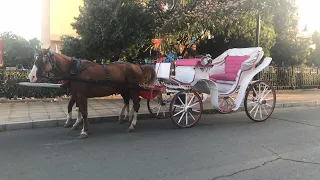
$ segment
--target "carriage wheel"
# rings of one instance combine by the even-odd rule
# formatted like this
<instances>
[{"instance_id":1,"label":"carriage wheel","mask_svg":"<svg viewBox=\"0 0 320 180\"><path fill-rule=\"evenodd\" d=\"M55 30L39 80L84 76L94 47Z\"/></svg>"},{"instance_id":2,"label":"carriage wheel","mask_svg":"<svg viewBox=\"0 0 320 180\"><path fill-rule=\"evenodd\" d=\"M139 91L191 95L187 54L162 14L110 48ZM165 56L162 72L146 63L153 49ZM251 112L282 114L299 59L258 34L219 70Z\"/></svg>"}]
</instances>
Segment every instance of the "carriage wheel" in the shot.
<instances>
[{"instance_id":1,"label":"carriage wheel","mask_svg":"<svg viewBox=\"0 0 320 180\"><path fill-rule=\"evenodd\" d=\"M269 82L265 81L258 81L254 83L248 88L248 89L245 96L244 103L245 111L248 117L252 120L258 122L264 121L270 117L274 110L276 102L276 93L274 88Z\"/></svg>"},{"instance_id":2,"label":"carriage wheel","mask_svg":"<svg viewBox=\"0 0 320 180\"><path fill-rule=\"evenodd\" d=\"M235 105L235 100L237 97L239 89L237 89L234 93L229 96L225 97L219 97L218 101L219 103L219 108L218 110L220 113L227 114L233 111L233 109Z\"/></svg>"},{"instance_id":3,"label":"carriage wheel","mask_svg":"<svg viewBox=\"0 0 320 180\"><path fill-rule=\"evenodd\" d=\"M220 113L227 114L233 111L232 108L233 110L235 100L234 99L233 97L219 97L219 108L218 110Z\"/></svg>"},{"instance_id":4,"label":"carriage wheel","mask_svg":"<svg viewBox=\"0 0 320 180\"><path fill-rule=\"evenodd\" d=\"M169 117L170 115L169 109L170 103L173 97L173 95L174 94L170 93L160 92L157 97L153 99L148 99L147 102L147 107L150 114L154 117L160 119L164 119Z\"/></svg>"},{"instance_id":5,"label":"carriage wheel","mask_svg":"<svg viewBox=\"0 0 320 180\"><path fill-rule=\"evenodd\" d=\"M170 104L170 109L171 119L174 124L181 128L188 128L193 126L200 120L203 110L203 106L202 99L197 92L196 92L192 90L186 91L187 90L182 90L176 94Z\"/></svg>"}]
</instances>

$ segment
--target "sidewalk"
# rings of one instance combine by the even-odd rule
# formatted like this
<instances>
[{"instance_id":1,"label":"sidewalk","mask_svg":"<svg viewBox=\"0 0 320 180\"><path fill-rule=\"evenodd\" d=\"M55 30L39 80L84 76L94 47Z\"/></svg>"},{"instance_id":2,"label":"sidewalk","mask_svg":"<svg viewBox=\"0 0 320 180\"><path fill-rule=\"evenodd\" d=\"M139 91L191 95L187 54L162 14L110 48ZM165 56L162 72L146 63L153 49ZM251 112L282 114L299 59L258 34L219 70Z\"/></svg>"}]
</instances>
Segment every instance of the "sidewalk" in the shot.
<instances>
[{"instance_id":1,"label":"sidewalk","mask_svg":"<svg viewBox=\"0 0 320 180\"><path fill-rule=\"evenodd\" d=\"M16 102L14 101L0 102L0 131L5 130L9 130L25 128L60 126L64 124L67 114L67 109L68 99L56 102L51 102L47 100L20 101ZM110 120L117 120L119 114L123 105L123 100L113 97L110 99L89 99L88 108L89 119L90 123L101 123ZM277 104L276 108L299 106L316 106L320 105L320 89L313 89L311 90L281 90L277 91ZM140 118L145 118L150 117L147 107L147 101L143 99L139 110ZM208 99L204 106L206 113L212 112L212 108ZM74 104L72 116L75 120L77 116L77 112ZM130 102L130 107L131 109L132 102ZM243 111L243 108L239 109Z\"/></svg>"}]
</instances>

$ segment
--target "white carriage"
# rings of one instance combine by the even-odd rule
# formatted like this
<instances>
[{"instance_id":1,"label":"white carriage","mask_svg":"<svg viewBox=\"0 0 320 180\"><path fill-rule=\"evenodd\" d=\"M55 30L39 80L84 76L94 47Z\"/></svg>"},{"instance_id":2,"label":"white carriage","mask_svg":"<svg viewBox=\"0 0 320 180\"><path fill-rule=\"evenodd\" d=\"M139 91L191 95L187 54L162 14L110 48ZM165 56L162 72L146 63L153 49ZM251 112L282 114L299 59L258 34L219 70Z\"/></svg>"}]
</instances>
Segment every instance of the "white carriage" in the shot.
<instances>
[{"instance_id":1,"label":"white carriage","mask_svg":"<svg viewBox=\"0 0 320 180\"><path fill-rule=\"evenodd\" d=\"M244 109L249 118L254 121L263 121L269 118L275 108L276 98L276 94L274 88L269 82L261 80L252 81L252 78L269 65L272 59L269 57L263 58L264 53L261 47L254 47L252 48L236 48L228 50L213 60L208 56L192 59L184 59L178 60L173 63L157 63L155 68L158 80L163 82L165 89L166 94L174 93L174 97L163 100L162 94L159 101L157 115L161 114L160 110L165 104L170 102L170 107L167 109L172 120L178 127L191 127L197 123L200 119L204 108L204 103L209 97L212 107L222 113L228 113L239 109L244 99ZM149 102L148 100L148 107L150 112Z\"/></svg>"}]
</instances>

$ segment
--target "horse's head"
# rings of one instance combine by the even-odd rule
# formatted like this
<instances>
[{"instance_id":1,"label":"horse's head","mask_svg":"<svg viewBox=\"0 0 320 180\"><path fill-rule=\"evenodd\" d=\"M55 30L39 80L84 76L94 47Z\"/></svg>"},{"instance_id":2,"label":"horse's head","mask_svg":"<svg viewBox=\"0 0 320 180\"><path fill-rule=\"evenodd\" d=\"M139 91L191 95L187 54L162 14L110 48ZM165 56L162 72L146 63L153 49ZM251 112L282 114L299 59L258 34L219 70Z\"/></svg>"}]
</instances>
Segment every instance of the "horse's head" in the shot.
<instances>
[{"instance_id":1,"label":"horse's head","mask_svg":"<svg viewBox=\"0 0 320 180\"><path fill-rule=\"evenodd\" d=\"M50 47L47 49L36 50L35 59L33 67L31 71L28 76L30 82L39 82L41 78L42 78L46 75L44 74L52 71L53 67L53 62L51 58L50 49Z\"/></svg>"}]
</instances>

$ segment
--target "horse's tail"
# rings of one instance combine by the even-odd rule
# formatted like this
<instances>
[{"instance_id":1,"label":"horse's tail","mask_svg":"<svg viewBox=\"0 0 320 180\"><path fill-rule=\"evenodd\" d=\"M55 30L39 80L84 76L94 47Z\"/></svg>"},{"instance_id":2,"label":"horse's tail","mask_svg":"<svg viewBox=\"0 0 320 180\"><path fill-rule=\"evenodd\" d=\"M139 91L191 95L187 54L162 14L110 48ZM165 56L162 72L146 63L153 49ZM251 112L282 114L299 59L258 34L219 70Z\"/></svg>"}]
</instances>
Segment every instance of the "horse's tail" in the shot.
<instances>
[{"instance_id":1,"label":"horse's tail","mask_svg":"<svg viewBox=\"0 0 320 180\"><path fill-rule=\"evenodd\" d=\"M151 65L142 65L140 66L142 70L144 75L143 78L144 76L143 80L143 84L148 86L153 85L155 84L156 78L156 73L154 69Z\"/></svg>"}]
</instances>

